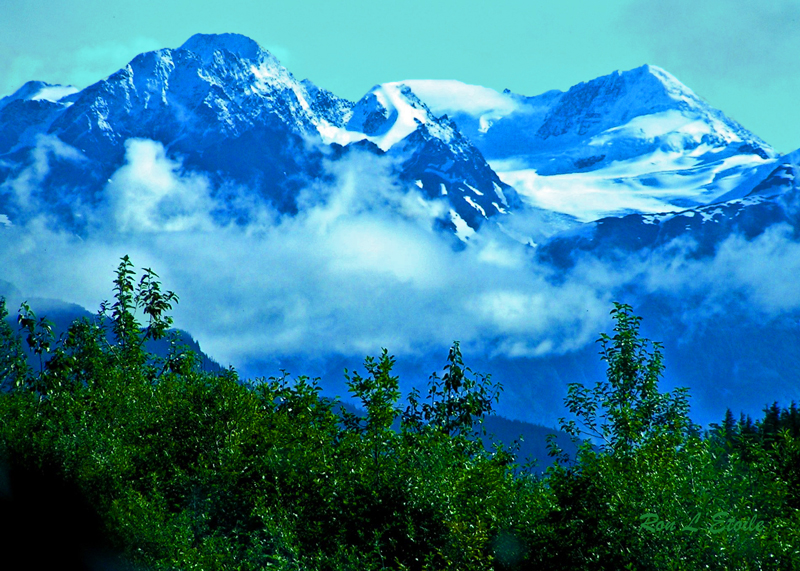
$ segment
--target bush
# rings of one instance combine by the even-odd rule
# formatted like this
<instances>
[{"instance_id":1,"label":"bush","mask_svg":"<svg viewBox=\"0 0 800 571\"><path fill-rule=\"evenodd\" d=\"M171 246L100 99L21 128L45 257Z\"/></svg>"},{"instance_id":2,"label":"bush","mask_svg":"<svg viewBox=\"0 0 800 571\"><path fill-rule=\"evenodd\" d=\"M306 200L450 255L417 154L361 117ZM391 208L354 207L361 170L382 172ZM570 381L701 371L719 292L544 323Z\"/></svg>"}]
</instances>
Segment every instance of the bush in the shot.
<instances>
[{"instance_id":1,"label":"bush","mask_svg":"<svg viewBox=\"0 0 800 571\"><path fill-rule=\"evenodd\" d=\"M600 336L601 356L608 364L607 378L590 389L570 384L565 404L575 419L561 423L581 445L574 459L551 447L558 461L542 478L518 467L512 449L483 447L481 423L499 397L501 386L465 367L458 342L450 348L443 375L432 374L425 399L413 390L402 408L393 357L384 349L379 358L366 357L363 373L344 371L351 394L362 401L365 417L347 413L339 404L322 397L319 380L286 374L243 384L235 371L200 372L194 355L174 340L164 358L146 351L146 341L168 337L175 294L162 291L157 275L147 268L137 283L131 261L125 256L116 272L114 304L104 303L94 320L77 321L56 341L50 324L23 305L19 320L21 336L0 320L0 460L11 468L14 497L19 496L19 475L53 491L67 485L97 531L88 548L73 551L77 564L85 566L100 553L110 565L160 569L741 569L790 568L798 563L798 441L796 410L767 409L763 423L734 422L731 413L723 425L704 435L689 421L686 390L660 394L657 383L664 367L660 346L639 336L639 319L626 304L614 306L615 334ZM754 513L764 524L756 530L738 528ZM14 499L3 514L25 524ZM728 512L721 533L712 531L713 515ZM51 504L55 496L42 489L33 495ZM26 362L23 338L31 352L33 367ZM4 552L10 559L16 546L7 544Z\"/></svg>"}]
</instances>

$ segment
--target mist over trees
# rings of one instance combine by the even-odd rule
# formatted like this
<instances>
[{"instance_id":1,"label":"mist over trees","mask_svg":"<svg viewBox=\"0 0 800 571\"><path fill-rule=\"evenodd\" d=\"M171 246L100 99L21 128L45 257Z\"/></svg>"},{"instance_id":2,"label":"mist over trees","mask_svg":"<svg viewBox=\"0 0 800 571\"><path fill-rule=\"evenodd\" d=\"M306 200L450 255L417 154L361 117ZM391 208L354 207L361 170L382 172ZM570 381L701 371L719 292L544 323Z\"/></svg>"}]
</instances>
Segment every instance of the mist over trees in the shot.
<instances>
[{"instance_id":1,"label":"mist over trees","mask_svg":"<svg viewBox=\"0 0 800 571\"><path fill-rule=\"evenodd\" d=\"M102 304L95 318L76 321L56 340L50 323L22 304L16 329L7 323L5 302L0 300L0 514L10 530L0 535L5 559L19 558L28 568L133 569L790 569L800 565L800 419L796 404L766 406L763 419L737 418L730 409L720 423L704 431L690 420L685 388L662 394L658 384L664 369L660 344L642 338L632 306L616 303L611 311L615 329L597 340L608 374L593 386L570 383L561 427L574 437L578 451L568 455L552 438L549 451L556 462L542 474L527 466L514 447L484 444L482 422L502 397L502 384L467 367L458 342L451 346L442 372L431 375L426 394L414 391L402 398L390 351L364 359L363 371L344 371L348 388L366 413L359 417L322 395L319 380L290 374L244 382L233 369L206 371L172 331L169 313L179 301L150 268L137 273L127 255L116 270L112 302ZM151 341L167 342L168 351L158 355L148 348Z\"/></svg>"}]
</instances>

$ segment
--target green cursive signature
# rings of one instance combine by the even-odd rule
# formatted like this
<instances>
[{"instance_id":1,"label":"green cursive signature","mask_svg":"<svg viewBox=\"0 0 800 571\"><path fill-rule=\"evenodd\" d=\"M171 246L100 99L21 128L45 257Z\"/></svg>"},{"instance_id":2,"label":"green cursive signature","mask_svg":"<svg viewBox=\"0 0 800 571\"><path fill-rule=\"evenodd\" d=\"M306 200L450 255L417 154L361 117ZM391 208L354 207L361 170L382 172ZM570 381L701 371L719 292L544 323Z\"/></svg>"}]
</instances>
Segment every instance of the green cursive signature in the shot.
<instances>
[{"instance_id":1,"label":"green cursive signature","mask_svg":"<svg viewBox=\"0 0 800 571\"><path fill-rule=\"evenodd\" d=\"M706 528L711 534L718 534L724 532L755 532L760 533L764 528L765 522L757 520L755 515L748 520L733 518L728 512L720 511L713 515L705 526L701 512L697 512L687 521L682 522L662 520L656 513L647 513L640 516L641 524L639 529L654 532L669 532L682 531L692 533Z\"/></svg>"}]
</instances>

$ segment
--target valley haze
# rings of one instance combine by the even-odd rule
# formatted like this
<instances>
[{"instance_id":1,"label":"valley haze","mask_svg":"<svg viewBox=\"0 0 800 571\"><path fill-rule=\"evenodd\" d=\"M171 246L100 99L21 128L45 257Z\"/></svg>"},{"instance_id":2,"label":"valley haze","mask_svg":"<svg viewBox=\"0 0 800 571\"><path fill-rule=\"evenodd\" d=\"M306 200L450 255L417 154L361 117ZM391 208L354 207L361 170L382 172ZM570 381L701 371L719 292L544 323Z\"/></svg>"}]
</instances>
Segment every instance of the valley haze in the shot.
<instances>
[{"instance_id":1,"label":"valley haze","mask_svg":"<svg viewBox=\"0 0 800 571\"><path fill-rule=\"evenodd\" d=\"M174 313L177 326L193 334L207 354L249 376L277 374L281 367L295 374L321 374L326 392L344 396L343 367L351 369L384 346L396 356L406 390L443 365L451 341L460 340L467 365L504 383L498 412L509 417L550 425L562 414L567 382L592 383L605 377L595 339L613 326L608 314L616 300L630 303L643 318L644 334L666 345L665 389L689 386L695 422L720 422L726 407L756 415L767 402L800 400L800 238L798 234L798 151L785 155L705 101L666 70L649 64L591 79L567 89L528 96L450 80L415 80L380 83L353 102L307 80L298 81L276 57L244 35L198 33L179 48L143 52L120 70L83 89L30 81L0 102L0 293L17 303L27 296L61 300L93 310L110 295L114 268L126 253L138 268L151 267L182 298Z\"/></svg>"}]
</instances>

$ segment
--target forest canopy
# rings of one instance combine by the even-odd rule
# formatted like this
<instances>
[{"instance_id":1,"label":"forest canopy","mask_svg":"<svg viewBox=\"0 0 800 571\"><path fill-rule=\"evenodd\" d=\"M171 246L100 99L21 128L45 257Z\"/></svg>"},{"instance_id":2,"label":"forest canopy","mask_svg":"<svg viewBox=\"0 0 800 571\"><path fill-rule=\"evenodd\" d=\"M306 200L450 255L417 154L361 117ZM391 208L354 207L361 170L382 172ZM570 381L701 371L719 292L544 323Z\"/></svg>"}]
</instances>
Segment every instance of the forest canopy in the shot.
<instances>
[{"instance_id":1,"label":"forest canopy","mask_svg":"<svg viewBox=\"0 0 800 571\"><path fill-rule=\"evenodd\" d=\"M661 345L642 338L632 306L616 303L611 311L615 329L597 340L608 373L593 386L569 384L561 426L579 446L572 456L549 442L554 464L540 475L510 445L484 445L482 422L502 396L502 385L466 366L458 341L451 346L441 373L432 373L425 395L416 389L402 399L389 350L364 360L363 371L344 371L348 388L365 413L360 416L321 394L320 379L288 375L245 381L232 369L208 371L174 333L169 313L179 300L174 292L163 290L157 273L145 267L139 277L127 255L115 273L112 303L103 303L94 318L77 320L57 339L52 324L22 304L15 328L7 319L5 300L0 300L0 516L11 525L2 536L4 559L21 558L29 568L208 569L786 569L800 566L800 414L795 404L766 406L763 419L736 418L730 409L721 423L704 430L690 421L687 389L662 394L658 386L664 367ZM152 351L153 340L167 350Z\"/></svg>"}]
</instances>

